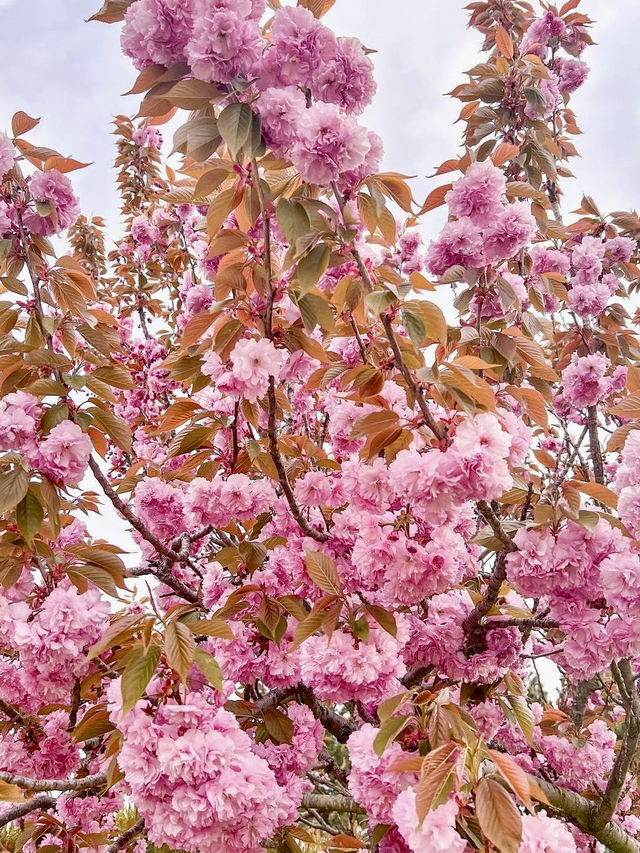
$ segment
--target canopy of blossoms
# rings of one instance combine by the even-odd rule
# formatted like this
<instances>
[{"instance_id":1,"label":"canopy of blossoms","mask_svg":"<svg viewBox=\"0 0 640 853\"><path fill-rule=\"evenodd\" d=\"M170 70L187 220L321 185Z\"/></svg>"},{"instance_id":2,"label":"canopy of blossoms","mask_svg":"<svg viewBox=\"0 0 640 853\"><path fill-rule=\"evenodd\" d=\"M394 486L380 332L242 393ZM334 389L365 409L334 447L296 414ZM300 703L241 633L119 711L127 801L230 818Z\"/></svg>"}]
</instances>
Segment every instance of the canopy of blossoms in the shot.
<instances>
[{"instance_id":1,"label":"canopy of blossoms","mask_svg":"<svg viewBox=\"0 0 640 853\"><path fill-rule=\"evenodd\" d=\"M570 96L585 82L591 21L575 0L557 6L513 0L477 0L469 5L470 24L483 38L483 57L450 95L461 102L462 147L436 170L437 186L422 203L404 175L380 171L384 143L357 118L376 94L371 53L357 38L337 36L322 20L334 0L107 0L93 19L122 25L121 47L139 73L131 89L141 102L136 118L116 117L116 183L122 198L123 230L117 244L106 239L104 221L82 215L69 174L86 165L33 141L39 121L20 111L0 138L0 829L0 843L12 853L151 851L313 853L364 849L374 853L639 853L640 799L637 782L640 723L640 394L638 214L602 211L588 195L574 214L562 213L562 200L579 129ZM169 122L176 127L171 155L162 140ZM117 533L127 528L135 538L135 554ZM440 230L429 213L439 207L447 212Z\"/></svg>"}]
</instances>

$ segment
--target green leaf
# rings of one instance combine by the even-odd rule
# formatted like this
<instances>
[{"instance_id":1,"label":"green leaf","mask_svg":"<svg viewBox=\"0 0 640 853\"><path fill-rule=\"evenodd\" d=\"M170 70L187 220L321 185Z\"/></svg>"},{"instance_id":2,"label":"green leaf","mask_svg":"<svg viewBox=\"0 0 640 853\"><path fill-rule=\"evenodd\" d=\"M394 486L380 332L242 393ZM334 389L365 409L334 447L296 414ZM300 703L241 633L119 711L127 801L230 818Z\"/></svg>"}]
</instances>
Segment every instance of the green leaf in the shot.
<instances>
[{"instance_id":1,"label":"green leaf","mask_svg":"<svg viewBox=\"0 0 640 853\"><path fill-rule=\"evenodd\" d=\"M532 744L535 721L533 714L526 700L523 696L517 696L509 694L507 698L512 709L515 717L520 727L528 742Z\"/></svg>"},{"instance_id":2,"label":"green leaf","mask_svg":"<svg viewBox=\"0 0 640 853\"><path fill-rule=\"evenodd\" d=\"M442 310L436 305L430 302L422 300L414 300L406 303L404 313L420 319L427 335L434 340L442 344L447 344L448 330L446 320ZM407 327L410 334L411 336L411 329Z\"/></svg>"},{"instance_id":3,"label":"green leaf","mask_svg":"<svg viewBox=\"0 0 640 853\"><path fill-rule=\"evenodd\" d=\"M176 130L173 140L174 144L173 153L178 152L185 154L198 162L204 162L216 151L222 140L217 125L216 119L211 116L202 116L191 120Z\"/></svg>"},{"instance_id":4,"label":"green leaf","mask_svg":"<svg viewBox=\"0 0 640 853\"><path fill-rule=\"evenodd\" d=\"M416 347L420 347L422 344L426 335L426 330L421 318L415 313L409 310L405 309L402 312L403 321L410 338Z\"/></svg>"},{"instance_id":5,"label":"green leaf","mask_svg":"<svg viewBox=\"0 0 640 853\"><path fill-rule=\"evenodd\" d=\"M146 654L141 646L137 646L130 651L125 660L125 667L122 678L121 687L123 702L123 710L125 714L131 710L142 696L158 665L161 651L159 646L154 644L149 647Z\"/></svg>"},{"instance_id":6,"label":"green leaf","mask_svg":"<svg viewBox=\"0 0 640 853\"><path fill-rule=\"evenodd\" d=\"M528 103L535 108L537 112L543 112L546 108L546 102L540 90L534 86L523 87L523 93Z\"/></svg>"},{"instance_id":7,"label":"green leaf","mask_svg":"<svg viewBox=\"0 0 640 853\"><path fill-rule=\"evenodd\" d=\"M338 600L333 596L328 596L316 604L306 617L299 622L295 631L292 644L289 649L289 654L297 648L309 637L321 628L327 616L327 609Z\"/></svg>"},{"instance_id":8,"label":"green leaf","mask_svg":"<svg viewBox=\"0 0 640 853\"><path fill-rule=\"evenodd\" d=\"M69 411L68 406L64 403L60 403L46 410L41 420L41 426L42 432L45 436L57 425L68 419L69 415Z\"/></svg>"},{"instance_id":9,"label":"green leaf","mask_svg":"<svg viewBox=\"0 0 640 853\"><path fill-rule=\"evenodd\" d=\"M29 478L27 473L21 468L16 468L11 471L0 474L0 513L4 513L14 508L25 496L27 492L29 484Z\"/></svg>"},{"instance_id":10,"label":"green leaf","mask_svg":"<svg viewBox=\"0 0 640 853\"><path fill-rule=\"evenodd\" d=\"M99 705L90 708L75 728L72 735L73 739L78 742L82 742L99 736L114 730L115 726L110 720L108 711L105 705Z\"/></svg>"},{"instance_id":11,"label":"green leaf","mask_svg":"<svg viewBox=\"0 0 640 853\"><path fill-rule=\"evenodd\" d=\"M210 426L194 426L187 428L174 437L169 448L168 459L184 454L188 453L195 449L202 447L212 436L215 430Z\"/></svg>"},{"instance_id":12,"label":"green leaf","mask_svg":"<svg viewBox=\"0 0 640 853\"><path fill-rule=\"evenodd\" d=\"M177 672L185 684L190 667L194 663L195 643L193 635L186 624L174 621L168 624L165 634L165 652L168 665Z\"/></svg>"},{"instance_id":13,"label":"green leaf","mask_svg":"<svg viewBox=\"0 0 640 853\"><path fill-rule=\"evenodd\" d=\"M312 248L300 261L297 266L296 277L301 287L303 294L312 288L318 281L327 269L330 257L330 250L328 245L321 243Z\"/></svg>"},{"instance_id":14,"label":"green leaf","mask_svg":"<svg viewBox=\"0 0 640 853\"><path fill-rule=\"evenodd\" d=\"M388 290L378 290L367 294L365 297L365 302L370 309L377 315L380 315L384 310L397 301L397 296Z\"/></svg>"},{"instance_id":15,"label":"green leaf","mask_svg":"<svg viewBox=\"0 0 640 853\"><path fill-rule=\"evenodd\" d=\"M84 565L76 565L66 571L69 577L80 592L84 593L87 589L90 582L110 595L117 597L117 588L113 576L105 569L95 565L88 564Z\"/></svg>"},{"instance_id":16,"label":"green leaf","mask_svg":"<svg viewBox=\"0 0 640 853\"><path fill-rule=\"evenodd\" d=\"M310 231L311 226L308 214L302 205L294 199L282 198L279 202L276 209L276 216L280 228L290 245L294 245L298 238L306 234Z\"/></svg>"},{"instance_id":17,"label":"green leaf","mask_svg":"<svg viewBox=\"0 0 640 853\"><path fill-rule=\"evenodd\" d=\"M244 146L244 154L247 159L263 156L266 149L262 135L262 123L261 118L257 113L252 113L252 118L250 130L248 135L248 139Z\"/></svg>"},{"instance_id":18,"label":"green leaf","mask_svg":"<svg viewBox=\"0 0 640 853\"><path fill-rule=\"evenodd\" d=\"M314 293L307 293L298 300L298 306L306 329L310 334L318 324L323 330L331 332L335 326L335 318L331 306L320 296Z\"/></svg>"},{"instance_id":19,"label":"green leaf","mask_svg":"<svg viewBox=\"0 0 640 853\"><path fill-rule=\"evenodd\" d=\"M124 420L115 415L112 411L93 406L88 411L91 415L98 426L115 442L117 446L127 454L131 454L132 450L132 435L129 427Z\"/></svg>"},{"instance_id":20,"label":"green leaf","mask_svg":"<svg viewBox=\"0 0 640 853\"><path fill-rule=\"evenodd\" d=\"M379 606L375 605L367 605L366 610L379 625L388 633L393 637L397 637L397 626L394 614Z\"/></svg>"},{"instance_id":21,"label":"green leaf","mask_svg":"<svg viewBox=\"0 0 640 853\"><path fill-rule=\"evenodd\" d=\"M194 661L197 666L210 684L214 686L219 692L223 692L223 676L219 665L213 657L213 656L203 649L199 648L195 648L194 653Z\"/></svg>"},{"instance_id":22,"label":"green leaf","mask_svg":"<svg viewBox=\"0 0 640 853\"><path fill-rule=\"evenodd\" d=\"M400 733L407 725L411 719L408 715L398 717L390 717L383 722L373 742L373 747L377 756L382 756L389 742L397 737Z\"/></svg>"},{"instance_id":23,"label":"green leaf","mask_svg":"<svg viewBox=\"0 0 640 853\"><path fill-rule=\"evenodd\" d=\"M240 150L248 140L252 125L253 112L248 104L234 103L225 108L218 118L218 130L230 151L231 156L235 159Z\"/></svg>"},{"instance_id":24,"label":"green leaf","mask_svg":"<svg viewBox=\"0 0 640 853\"><path fill-rule=\"evenodd\" d=\"M35 536L39 530L44 518L44 510L36 496L29 490L16 509L16 520L20 531L29 545L31 545Z\"/></svg>"}]
</instances>

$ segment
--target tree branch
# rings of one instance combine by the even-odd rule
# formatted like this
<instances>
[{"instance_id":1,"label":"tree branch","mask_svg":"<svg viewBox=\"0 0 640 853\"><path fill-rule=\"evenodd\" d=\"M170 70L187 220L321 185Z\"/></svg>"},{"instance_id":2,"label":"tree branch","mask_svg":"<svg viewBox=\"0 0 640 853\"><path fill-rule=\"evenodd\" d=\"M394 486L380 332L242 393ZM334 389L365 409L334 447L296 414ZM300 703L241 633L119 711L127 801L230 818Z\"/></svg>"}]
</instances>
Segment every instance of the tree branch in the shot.
<instances>
[{"instance_id":1,"label":"tree branch","mask_svg":"<svg viewBox=\"0 0 640 853\"><path fill-rule=\"evenodd\" d=\"M632 762L637 753L640 736L640 702L630 665L629 660L621 660L619 666L620 673L624 682L627 694L625 727L621 746L607 783L602 799L593 816L592 823L594 830L601 830L612 818L616 809Z\"/></svg>"},{"instance_id":2,"label":"tree branch","mask_svg":"<svg viewBox=\"0 0 640 853\"><path fill-rule=\"evenodd\" d=\"M396 338L391 321L383 312L381 315L381 321L393 353L395 362L421 411L425 423L436 437L441 441L444 437L444 433L436 422L428 406L427 402L421 389L416 382L404 359Z\"/></svg>"},{"instance_id":3,"label":"tree branch","mask_svg":"<svg viewBox=\"0 0 640 853\"><path fill-rule=\"evenodd\" d=\"M613 853L640 853L640 843L621 829L618 825L610 821L602 828L594 831L592 826L593 814L593 802L575 792L557 786L536 776L535 781L545 795L552 806L565 814L582 831L594 837Z\"/></svg>"},{"instance_id":4,"label":"tree branch","mask_svg":"<svg viewBox=\"0 0 640 853\"><path fill-rule=\"evenodd\" d=\"M14 821L24 817L30 813L37 810L44 810L52 808L56 806L56 799L45 794L40 794L22 803L11 807L0 813L0 828Z\"/></svg>"},{"instance_id":5,"label":"tree branch","mask_svg":"<svg viewBox=\"0 0 640 853\"><path fill-rule=\"evenodd\" d=\"M276 416L277 404L275 392L275 379L270 375L268 393L268 429L269 451L278 475L279 482L292 514L297 523L306 535L319 542L325 542L329 539L329 535L313 528L304 516L295 499L279 449L278 442Z\"/></svg>"},{"instance_id":6,"label":"tree branch","mask_svg":"<svg viewBox=\"0 0 640 853\"><path fill-rule=\"evenodd\" d=\"M103 773L91 775L76 779L44 779L38 780L25 777L4 771L0 771L0 781L15 785L25 790L37 792L52 791L81 791L104 786L107 782L107 776Z\"/></svg>"},{"instance_id":7,"label":"tree branch","mask_svg":"<svg viewBox=\"0 0 640 853\"><path fill-rule=\"evenodd\" d=\"M594 478L597 483L604 484L604 472L602 454L598 432L598 414L596 406L590 406L587 411L590 453L594 469Z\"/></svg>"},{"instance_id":8,"label":"tree branch","mask_svg":"<svg viewBox=\"0 0 640 853\"><path fill-rule=\"evenodd\" d=\"M356 724L345 718L321 703L310 688L301 684L297 690L297 694L301 702L309 708L314 716L324 727L329 732L341 743L345 743L349 737L357 728Z\"/></svg>"},{"instance_id":9,"label":"tree branch","mask_svg":"<svg viewBox=\"0 0 640 853\"><path fill-rule=\"evenodd\" d=\"M177 550L170 549L146 527L129 506L124 502L113 488L95 459L91 457L89 461L89 466L94 476L113 505L126 519L137 532L150 544L164 560L164 564L160 566L156 572L143 572L152 574L176 592L179 596L192 603L196 603L200 600L197 593L178 579L174 577L170 570L170 566L177 562L186 562L188 558L188 550L189 538L186 536L186 554L184 548ZM130 572L132 576L136 575Z\"/></svg>"},{"instance_id":10,"label":"tree branch","mask_svg":"<svg viewBox=\"0 0 640 853\"><path fill-rule=\"evenodd\" d=\"M315 810L323 812L340 812L352 814L366 814L365 810L357 804L353 798L345 796L310 793L304 796L302 806L303 808Z\"/></svg>"}]
</instances>

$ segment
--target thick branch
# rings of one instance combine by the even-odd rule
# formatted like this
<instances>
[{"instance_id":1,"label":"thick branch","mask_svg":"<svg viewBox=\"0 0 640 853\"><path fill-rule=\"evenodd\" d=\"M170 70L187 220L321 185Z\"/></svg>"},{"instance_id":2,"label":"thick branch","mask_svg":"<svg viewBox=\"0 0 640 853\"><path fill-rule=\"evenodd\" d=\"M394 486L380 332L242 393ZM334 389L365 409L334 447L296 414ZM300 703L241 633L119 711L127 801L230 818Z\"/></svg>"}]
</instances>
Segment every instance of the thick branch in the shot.
<instances>
[{"instance_id":1,"label":"thick branch","mask_svg":"<svg viewBox=\"0 0 640 853\"><path fill-rule=\"evenodd\" d=\"M478 501L477 506L478 510L487 522L495 535L500 541L503 546L505 551L510 552L518 551L517 547L502 527L500 521L487 501Z\"/></svg>"},{"instance_id":2,"label":"thick branch","mask_svg":"<svg viewBox=\"0 0 640 853\"><path fill-rule=\"evenodd\" d=\"M11 807L0 813L0 828L14 821L24 817L30 813L37 810L44 810L52 808L56 806L56 800L52 797L45 794L40 794L25 802Z\"/></svg>"},{"instance_id":3,"label":"thick branch","mask_svg":"<svg viewBox=\"0 0 640 853\"><path fill-rule=\"evenodd\" d=\"M92 456L89 461L89 466L94 476L113 505L127 520L136 531L148 542L153 546L158 553L167 558L175 560L177 555L173 552L151 532L120 497L111 485L108 479L103 473L95 459Z\"/></svg>"},{"instance_id":4,"label":"thick branch","mask_svg":"<svg viewBox=\"0 0 640 853\"><path fill-rule=\"evenodd\" d=\"M94 476L113 505L127 520L131 525L146 541L150 543L163 559L163 563L156 572L143 572L152 574L176 592L179 596L192 603L197 603L200 599L197 593L178 579L174 577L170 570L170 566L177 562L187 562L188 556L189 536L185 540L185 547L179 550L170 549L157 537L152 533L121 498L113 488L95 459L91 457L89 461L89 466ZM131 573L134 577L137 573Z\"/></svg>"},{"instance_id":5,"label":"thick branch","mask_svg":"<svg viewBox=\"0 0 640 853\"><path fill-rule=\"evenodd\" d=\"M299 685L297 693L302 703L310 709L314 716L324 727L331 734L341 743L345 743L357 727L354 723L348 720L324 705L319 701L311 689L305 685Z\"/></svg>"},{"instance_id":6,"label":"thick branch","mask_svg":"<svg viewBox=\"0 0 640 853\"><path fill-rule=\"evenodd\" d=\"M17 709L0 697L0 711L6 715L10 719L14 722L26 725L29 723L29 719L25 716Z\"/></svg>"},{"instance_id":7,"label":"thick branch","mask_svg":"<svg viewBox=\"0 0 640 853\"><path fill-rule=\"evenodd\" d=\"M495 604L499 596L502 584L506 578L506 561L504 553L500 553L497 558L496 562L483 597L465 619L462 624L462 626L466 634L472 634L482 620L489 612Z\"/></svg>"},{"instance_id":8,"label":"thick branch","mask_svg":"<svg viewBox=\"0 0 640 853\"><path fill-rule=\"evenodd\" d=\"M594 478L597 483L604 484L604 472L602 454L598 432L598 414L596 405L588 407L588 425L590 452L594 470Z\"/></svg>"},{"instance_id":9,"label":"thick branch","mask_svg":"<svg viewBox=\"0 0 640 853\"><path fill-rule=\"evenodd\" d=\"M556 620L540 617L535 617L519 619L515 618L503 618L491 619L483 624L483 629L488 630L515 627L528 630L537 629L551 630L559 628L559 624Z\"/></svg>"},{"instance_id":10,"label":"thick branch","mask_svg":"<svg viewBox=\"0 0 640 853\"><path fill-rule=\"evenodd\" d=\"M76 779L45 779L37 780L17 775L4 771L0 771L0 781L15 785L22 789L36 792L53 791L82 791L94 788L99 788L106 785L107 779L106 774L96 774Z\"/></svg>"},{"instance_id":11,"label":"thick branch","mask_svg":"<svg viewBox=\"0 0 640 853\"><path fill-rule=\"evenodd\" d=\"M570 818L575 825L584 832L593 836L613 853L640 853L640 843L621 829L618 825L610 821L602 828L596 831L592 829L593 811L593 802L575 792L554 785L536 776L535 781L547 798L550 804Z\"/></svg>"},{"instance_id":12,"label":"thick branch","mask_svg":"<svg viewBox=\"0 0 640 853\"><path fill-rule=\"evenodd\" d=\"M619 665L620 673L624 682L628 698L626 710L625 726L622 743L611 772L601 801L593 817L592 824L595 830L602 829L612 818L616 810L631 764L637 753L640 740L640 702L630 665L628 660L622 660Z\"/></svg>"},{"instance_id":13,"label":"thick branch","mask_svg":"<svg viewBox=\"0 0 640 853\"><path fill-rule=\"evenodd\" d=\"M351 797L345 796L310 793L304 796L303 800L302 807L306 809L311 809L323 812L339 812L351 814L365 814L365 810L356 803Z\"/></svg>"},{"instance_id":14,"label":"thick branch","mask_svg":"<svg viewBox=\"0 0 640 853\"><path fill-rule=\"evenodd\" d=\"M497 557L496 561L483 597L463 622L465 633L472 634L492 608L498 599L502 585L506 578L507 563L505 553L501 552ZM490 526L506 552L513 552L518 549L501 526L500 520L486 501L479 501L477 506L480 513Z\"/></svg>"},{"instance_id":15,"label":"thick branch","mask_svg":"<svg viewBox=\"0 0 640 853\"><path fill-rule=\"evenodd\" d=\"M357 727L354 723L324 705L319 701L310 687L301 683L294 687L275 689L269 692L255 703L261 712L277 706L291 699L296 699L298 703L306 705L311 711L316 719L340 742L344 743Z\"/></svg>"}]
</instances>

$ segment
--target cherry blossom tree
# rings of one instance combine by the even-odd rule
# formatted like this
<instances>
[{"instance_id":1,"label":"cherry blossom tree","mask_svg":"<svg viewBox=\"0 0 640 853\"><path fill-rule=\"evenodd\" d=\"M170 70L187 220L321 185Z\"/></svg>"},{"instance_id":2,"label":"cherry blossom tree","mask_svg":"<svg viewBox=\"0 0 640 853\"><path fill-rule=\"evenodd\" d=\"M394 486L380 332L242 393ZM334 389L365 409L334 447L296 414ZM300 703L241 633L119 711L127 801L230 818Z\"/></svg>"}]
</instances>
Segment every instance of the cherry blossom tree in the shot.
<instances>
[{"instance_id":1,"label":"cherry blossom tree","mask_svg":"<svg viewBox=\"0 0 640 853\"><path fill-rule=\"evenodd\" d=\"M637 775L640 732L640 367L636 212L602 213L589 196L571 216L561 209L579 128L569 99L586 80L591 21L574 0L559 7L516 0L477 0L469 5L470 25L482 35L484 56L450 95L461 102L462 148L436 170L437 186L421 204L405 175L381 171L382 141L357 118L376 94L371 53L354 37L337 37L322 19L335 0L108 0L93 19L122 25L122 48L140 74L130 90L142 100L136 118L116 117L117 184L122 200L122 236L115 242L100 218L82 216L69 175L85 165L32 141L38 121L19 111L0 140L0 701L0 841L12 853L166 849L236 853L367 850L372 853L640 851ZM173 152L163 157L163 133L174 126ZM128 528L137 543L132 555L123 537ZM108 514L121 519L111 536Z\"/></svg>"}]
</instances>

